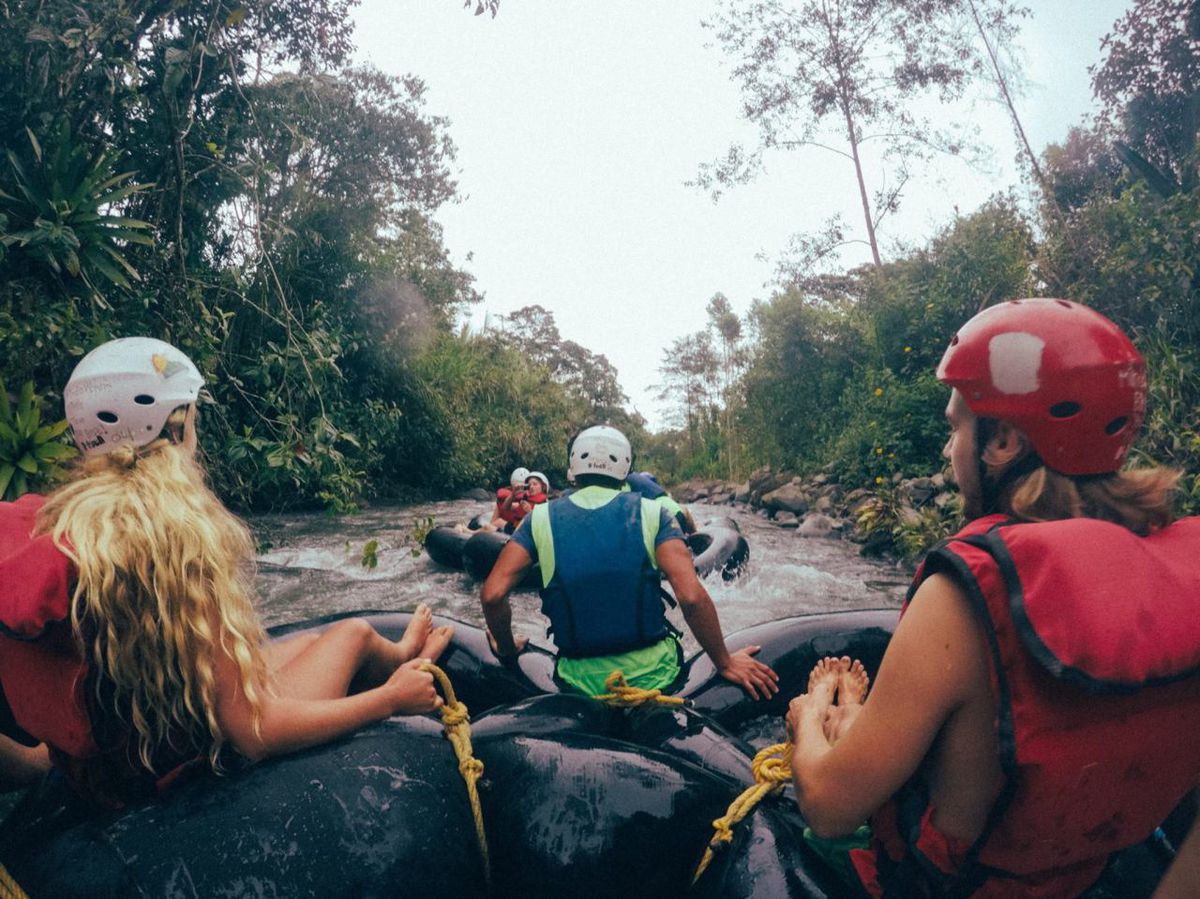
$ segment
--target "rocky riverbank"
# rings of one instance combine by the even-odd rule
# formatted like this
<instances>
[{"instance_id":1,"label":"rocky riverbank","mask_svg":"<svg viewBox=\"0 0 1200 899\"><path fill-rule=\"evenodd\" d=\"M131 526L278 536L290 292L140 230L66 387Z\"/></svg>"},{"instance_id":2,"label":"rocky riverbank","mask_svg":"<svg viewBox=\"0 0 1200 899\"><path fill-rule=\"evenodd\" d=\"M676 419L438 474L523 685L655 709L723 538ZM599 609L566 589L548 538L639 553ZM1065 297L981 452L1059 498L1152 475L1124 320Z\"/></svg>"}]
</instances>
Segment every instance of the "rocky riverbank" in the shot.
<instances>
[{"instance_id":1,"label":"rocky riverbank","mask_svg":"<svg viewBox=\"0 0 1200 899\"><path fill-rule=\"evenodd\" d=\"M912 560L958 524L958 495L946 482L943 474L905 478L899 473L872 488L858 487L848 489L821 473L805 476L764 467L755 471L742 483L696 478L671 486L671 495L682 504L736 505L751 509L781 528L794 529L799 537L850 540L860 544L863 555L891 555Z\"/></svg>"}]
</instances>

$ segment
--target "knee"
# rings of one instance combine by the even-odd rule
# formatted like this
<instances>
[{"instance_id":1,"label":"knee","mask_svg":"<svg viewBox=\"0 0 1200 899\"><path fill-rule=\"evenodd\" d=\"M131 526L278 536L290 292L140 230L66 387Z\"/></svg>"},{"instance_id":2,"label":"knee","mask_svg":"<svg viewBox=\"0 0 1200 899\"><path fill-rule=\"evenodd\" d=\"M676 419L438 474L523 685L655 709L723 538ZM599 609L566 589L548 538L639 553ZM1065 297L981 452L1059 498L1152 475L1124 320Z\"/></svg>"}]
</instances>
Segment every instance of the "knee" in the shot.
<instances>
[{"instance_id":1,"label":"knee","mask_svg":"<svg viewBox=\"0 0 1200 899\"><path fill-rule=\"evenodd\" d=\"M362 618L355 617L342 620L330 626L325 633L328 639L339 642L355 650L364 650L375 637L376 633L371 624Z\"/></svg>"}]
</instances>

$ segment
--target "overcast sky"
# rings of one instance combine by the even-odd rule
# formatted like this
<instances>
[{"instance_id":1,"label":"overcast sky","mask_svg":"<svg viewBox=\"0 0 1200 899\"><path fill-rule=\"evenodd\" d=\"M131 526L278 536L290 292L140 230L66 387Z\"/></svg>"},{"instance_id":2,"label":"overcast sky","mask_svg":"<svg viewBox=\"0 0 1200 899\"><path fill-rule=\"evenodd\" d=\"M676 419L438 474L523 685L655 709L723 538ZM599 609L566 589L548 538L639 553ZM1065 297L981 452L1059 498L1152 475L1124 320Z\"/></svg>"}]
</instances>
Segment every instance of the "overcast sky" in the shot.
<instances>
[{"instance_id":1,"label":"overcast sky","mask_svg":"<svg viewBox=\"0 0 1200 899\"><path fill-rule=\"evenodd\" d=\"M486 300L472 312L472 322L536 303L552 311L562 334L609 358L634 406L655 426L663 421L656 395L663 348L674 338L704 327L706 302L717 290L726 294L739 314L769 294L776 261L793 233L815 228L838 210L853 224L859 207L853 171L842 158L815 148L767 157L767 171L749 186L733 188L715 204L704 192L684 184L737 140L753 145L756 132L739 118L740 98L722 54L700 22L714 9L714 0L610 0L588 4L546 0L502 0L498 17L474 17L456 0L363 0L356 12L358 57L392 74L416 74L428 84L428 112L450 118L462 201L438 213L454 261L475 275ZM1132 0L1032 0L1034 15L1022 27L1020 63L1028 82L1018 110L1036 151L1059 140L1094 109L1087 68L1099 61L1101 40ZM989 100L936 112L977 122L993 157L985 172L948 159L906 192L903 209L882 235L885 250L893 240L922 243L960 212L969 213L994 193L1020 185L1011 126L1002 106ZM846 261L866 261L865 250Z\"/></svg>"}]
</instances>

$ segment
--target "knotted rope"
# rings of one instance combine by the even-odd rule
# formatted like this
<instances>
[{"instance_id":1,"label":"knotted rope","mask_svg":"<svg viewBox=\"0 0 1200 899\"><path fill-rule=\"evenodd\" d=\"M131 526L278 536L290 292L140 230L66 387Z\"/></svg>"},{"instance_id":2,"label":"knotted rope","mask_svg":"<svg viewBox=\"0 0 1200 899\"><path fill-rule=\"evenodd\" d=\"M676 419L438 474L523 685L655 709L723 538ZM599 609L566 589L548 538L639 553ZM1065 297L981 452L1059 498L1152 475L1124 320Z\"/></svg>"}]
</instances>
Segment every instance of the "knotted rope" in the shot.
<instances>
[{"instance_id":1,"label":"knotted rope","mask_svg":"<svg viewBox=\"0 0 1200 899\"><path fill-rule=\"evenodd\" d=\"M682 706L687 704L687 700L679 697L664 695L660 689L645 689L632 686L627 683L621 670L615 670L606 678L605 687L609 692L595 696L595 699L615 708L636 708L648 703L653 703L669 706Z\"/></svg>"},{"instance_id":2,"label":"knotted rope","mask_svg":"<svg viewBox=\"0 0 1200 899\"><path fill-rule=\"evenodd\" d=\"M446 673L435 664L426 663L420 666L422 670L432 674L441 687L445 700L440 712L445 734L451 743L459 763L458 769L466 784L484 869L485 881L489 890L491 886L490 859L477 783L484 771L484 763L474 757L471 743L468 708L457 697Z\"/></svg>"},{"instance_id":3,"label":"knotted rope","mask_svg":"<svg viewBox=\"0 0 1200 899\"><path fill-rule=\"evenodd\" d=\"M780 794L791 779L790 758L792 747L791 743L781 743L764 748L757 753L752 762L752 772L756 783L742 792L730 805L725 815L713 821L714 833L697 868L692 881L693 885L698 881L713 859L716 850L723 848L731 842L733 835L732 828L749 814L765 796Z\"/></svg>"},{"instance_id":4,"label":"knotted rope","mask_svg":"<svg viewBox=\"0 0 1200 899\"><path fill-rule=\"evenodd\" d=\"M0 899L28 899L27 895L8 871L4 865L0 863Z\"/></svg>"}]
</instances>

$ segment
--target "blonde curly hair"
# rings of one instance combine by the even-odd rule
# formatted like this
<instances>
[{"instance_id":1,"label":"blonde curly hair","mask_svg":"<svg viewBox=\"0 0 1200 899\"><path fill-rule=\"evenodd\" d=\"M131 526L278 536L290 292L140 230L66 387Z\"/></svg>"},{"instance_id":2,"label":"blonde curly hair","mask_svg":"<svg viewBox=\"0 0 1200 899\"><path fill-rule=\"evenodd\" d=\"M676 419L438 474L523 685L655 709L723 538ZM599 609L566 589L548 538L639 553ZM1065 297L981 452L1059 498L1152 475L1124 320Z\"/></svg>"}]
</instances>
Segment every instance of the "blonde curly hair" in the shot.
<instances>
[{"instance_id":1,"label":"blonde curly hair","mask_svg":"<svg viewBox=\"0 0 1200 899\"><path fill-rule=\"evenodd\" d=\"M160 438L141 448L126 446L81 460L69 482L52 493L39 513L37 531L48 534L77 568L78 578L71 604L71 623L82 653L96 675L98 701L102 679L111 693L111 708L131 729L139 759L148 770L158 749L179 744L206 749L215 768L224 739L216 718L215 658L222 652L236 663L241 688L252 708L256 731L260 724L262 692L270 687L261 645L265 634L252 604L253 540L247 526L227 510L206 484L204 470L192 452L180 445L189 406L173 411Z\"/></svg>"}]
</instances>

